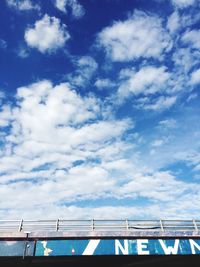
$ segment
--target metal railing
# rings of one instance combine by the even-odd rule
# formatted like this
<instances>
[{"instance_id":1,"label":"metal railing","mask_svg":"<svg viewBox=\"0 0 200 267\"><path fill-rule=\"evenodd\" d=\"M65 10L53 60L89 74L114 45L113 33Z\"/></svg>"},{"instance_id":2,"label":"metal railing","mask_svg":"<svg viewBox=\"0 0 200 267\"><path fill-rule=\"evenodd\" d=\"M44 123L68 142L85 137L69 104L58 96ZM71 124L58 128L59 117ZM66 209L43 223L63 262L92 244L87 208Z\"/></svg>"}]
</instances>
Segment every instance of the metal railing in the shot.
<instances>
[{"instance_id":1,"label":"metal railing","mask_svg":"<svg viewBox=\"0 0 200 267\"><path fill-rule=\"evenodd\" d=\"M56 231L64 232L67 231L196 231L200 230L200 220L66 220L58 219L56 220L0 220L0 232L25 232Z\"/></svg>"}]
</instances>

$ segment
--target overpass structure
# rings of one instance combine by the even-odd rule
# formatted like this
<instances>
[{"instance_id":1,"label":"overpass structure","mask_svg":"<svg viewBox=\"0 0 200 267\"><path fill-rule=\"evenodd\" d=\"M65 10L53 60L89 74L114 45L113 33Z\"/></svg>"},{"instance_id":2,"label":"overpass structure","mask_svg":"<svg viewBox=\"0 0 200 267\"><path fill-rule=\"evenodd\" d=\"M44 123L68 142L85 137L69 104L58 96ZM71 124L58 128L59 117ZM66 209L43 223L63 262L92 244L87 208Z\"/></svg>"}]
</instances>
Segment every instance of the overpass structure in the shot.
<instances>
[{"instance_id":1,"label":"overpass structure","mask_svg":"<svg viewBox=\"0 0 200 267\"><path fill-rule=\"evenodd\" d=\"M0 262L1 266L44 266L78 266L83 265L92 266L97 265L112 266L153 266L161 264L164 266L200 266L200 220L100 220L61 220L40 220L36 221L24 220L20 220L0 221Z\"/></svg>"}]
</instances>

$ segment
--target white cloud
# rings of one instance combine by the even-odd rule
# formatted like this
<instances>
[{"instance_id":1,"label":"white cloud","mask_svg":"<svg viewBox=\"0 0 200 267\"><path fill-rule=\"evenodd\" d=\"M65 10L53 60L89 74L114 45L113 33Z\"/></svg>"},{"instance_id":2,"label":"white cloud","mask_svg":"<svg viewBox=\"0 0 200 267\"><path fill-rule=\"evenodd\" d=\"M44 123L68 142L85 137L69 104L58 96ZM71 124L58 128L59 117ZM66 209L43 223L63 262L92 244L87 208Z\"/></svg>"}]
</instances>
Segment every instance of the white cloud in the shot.
<instances>
[{"instance_id":1,"label":"white cloud","mask_svg":"<svg viewBox=\"0 0 200 267\"><path fill-rule=\"evenodd\" d=\"M168 119L160 121L159 124L162 128L176 128L177 127L177 123L175 119L171 118L172 119Z\"/></svg>"},{"instance_id":2,"label":"white cloud","mask_svg":"<svg viewBox=\"0 0 200 267\"><path fill-rule=\"evenodd\" d=\"M103 118L102 107L103 103L91 96L81 96L75 91L70 89L68 84L64 83L55 85L45 80L26 86L17 89L17 105L9 108L11 113L6 116L9 120L10 132L6 133L5 144L0 153L0 192L2 200L0 204L0 215L9 218L15 217L38 218L50 218L60 217L81 219L90 217L97 218L111 218L115 219L130 218L161 217L165 216L169 218L170 214L177 214L173 217L194 216L198 213L200 200L198 183L189 183L179 180L172 174L168 172L161 172L153 170L144 166L143 155L141 160L138 156L133 139L124 140L124 132L133 130L133 122L129 120L122 120ZM146 199L146 204L132 208L135 199L137 201L141 197ZM102 204L101 199L112 199L115 206ZM117 201L125 200L129 199L130 205L117 205ZM83 201L89 202L86 207L80 207L78 203ZM174 123L165 120L160 125L168 126ZM13 202L13 194L19 196ZM191 203L191 199L195 194L195 202ZM200 161L196 158L196 166ZM177 213L181 206L182 212ZM162 204L163 209L158 208ZM156 146L160 145L157 140Z\"/></svg>"},{"instance_id":3,"label":"white cloud","mask_svg":"<svg viewBox=\"0 0 200 267\"><path fill-rule=\"evenodd\" d=\"M44 211L48 218L60 217L82 219L87 217L100 218L132 218L136 216L140 218L151 217L157 217L169 216L171 211L176 212L182 202L187 206L179 216L187 216L194 208L193 215L197 213L195 206L199 203L200 197L196 198L196 205L187 199L194 195L199 188L198 184L193 183L189 184L185 182L177 180L175 176L167 172L156 172L145 167L134 151L134 146L132 138L129 142L123 140L123 136L126 131L132 129L133 122L129 120L103 119L101 103L96 98L89 96L82 97L74 91L65 83L54 86L50 81L42 81L17 89L17 106L10 108L12 113L6 117L11 119L9 123L11 130L5 138L6 146L0 152L0 177L1 183L0 192L2 199L0 206L0 214L8 217L43 218ZM111 199L115 202L124 199L131 198L133 202L141 197L146 199L146 208L142 205L139 213L137 207L130 210L130 206L115 206L101 204L101 200ZM80 207L78 203L84 201L90 201L90 206L86 208ZM157 207L162 203L165 208L165 213ZM179 205L175 206L176 199L180 200ZM16 201L13 201L13 194L17 195ZM166 121L161 124L169 125ZM126 153L131 150L134 154ZM157 140L156 146L160 145ZM93 201L98 204L92 205Z\"/></svg>"},{"instance_id":4,"label":"white cloud","mask_svg":"<svg viewBox=\"0 0 200 267\"><path fill-rule=\"evenodd\" d=\"M27 11L35 9L36 10L40 10L40 6L37 4L32 4L34 3L30 0L7 0L7 3L9 7L14 8L20 11Z\"/></svg>"},{"instance_id":5,"label":"white cloud","mask_svg":"<svg viewBox=\"0 0 200 267\"><path fill-rule=\"evenodd\" d=\"M55 4L56 8L57 8L61 11L65 13L67 13L69 8L71 11L71 13L75 19L76 17L77 19L82 17L83 15L84 17L85 11L82 5L76 0L56 0Z\"/></svg>"},{"instance_id":6,"label":"white cloud","mask_svg":"<svg viewBox=\"0 0 200 267\"><path fill-rule=\"evenodd\" d=\"M5 93L2 91L0 91L0 99L3 99L5 97Z\"/></svg>"},{"instance_id":7,"label":"white cloud","mask_svg":"<svg viewBox=\"0 0 200 267\"><path fill-rule=\"evenodd\" d=\"M177 100L177 96L161 96L159 97L151 102L152 103L144 103L138 106L148 110L153 110L157 111L158 110L167 109L174 105L175 104Z\"/></svg>"},{"instance_id":8,"label":"white cloud","mask_svg":"<svg viewBox=\"0 0 200 267\"><path fill-rule=\"evenodd\" d=\"M179 13L176 11L172 13L168 19L167 23L167 27L171 33L173 33L177 31L181 26L181 23Z\"/></svg>"},{"instance_id":9,"label":"white cloud","mask_svg":"<svg viewBox=\"0 0 200 267\"><path fill-rule=\"evenodd\" d=\"M7 44L5 40L1 39L0 40L0 49L6 49L7 48Z\"/></svg>"},{"instance_id":10,"label":"white cloud","mask_svg":"<svg viewBox=\"0 0 200 267\"><path fill-rule=\"evenodd\" d=\"M153 219L157 218L168 219L181 219L186 220L192 216L194 218L198 218L199 210L197 205L197 201L199 201L199 197L197 195L196 198L195 205L191 206L191 196L187 196L187 198L178 200L175 203L171 202L167 205L168 204L159 205L152 203L148 205L137 205L126 206L120 205L114 206L110 205L97 207L82 207L75 205L63 206L65 205L59 206L55 204L45 206L47 205L42 205L36 206L33 213L33 209L16 207L15 209L6 210L2 209L0 213L2 217L9 219L18 218L22 218L35 220L35 218L46 219L58 219L56 218L65 219L92 219L90 218L99 219L107 219L111 218L120 220L124 218L135 219Z\"/></svg>"},{"instance_id":11,"label":"white cloud","mask_svg":"<svg viewBox=\"0 0 200 267\"><path fill-rule=\"evenodd\" d=\"M5 105L5 106L2 107L2 109L0 109L0 127L5 127L9 125L10 121L12 118L11 110L10 107ZM0 93L0 101L1 99L1 91Z\"/></svg>"},{"instance_id":12,"label":"white cloud","mask_svg":"<svg viewBox=\"0 0 200 267\"><path fill-rule=\"evenodd\" d=\"M114 161L120 162L120 168L122 173L124 168L128 166L123 160L123 154L128 148L126 142L122 140L125 132L133 127L133 123L129 120L124 120L104 119L101 108L102 103L96 98L89 96L82 97L74 91L70 89L68 84L63 83L55 86L49 81L44 80L24 87L18 88L17 93L17 105L13 107L4 108L0 115L0 121L5 120L4 126L10 126L8 131L4 137L4 145L1 150L0 155L0 176L1 184L0 191L3 201L0 205L8 210L19 210L21 206L24 210L32 209L32 213L38 206L41 211L45 205L48 210L53 204L59 211L61 203L67 203L80 200L95 199L108 196L113 192L117 182L117 176L113 177L109 170L116 169ZM15 202L12 201L12 196L14 192L19 196ZM105 166L110 162L109 166Z\"/></svg>"},{"instance_id":13,"label":"white cloud","mask_svg":"<svg viewBox=\"0 0 200 267\"><path fill-rule=\"evenodd\" d=\"M66 25L62 24L61 23L60 19L58 19L54 17L50 17L46 15L40 20L36 21L34 27L31 27L25 30L25 39L27 43L30 47L38 49L39 51L43 53L47 52L51 53L58 49L58 48L62 48L70 37L69 33L66 29Z\"/></svg>"},{"instance_id":14,"label":"white cloud","mask_svg":"<svg viewBox=\"0 0 200 267\"><path fill-rule=\"evenodd\" d=\"M66 7L67 0L56 0L55 3L56 8L57 8L61 11L65 13L67 12Z\"/></svg>"},{"instance_id":15,"label":"white cloud","mask_svg":"<svg viewBox=\"0 0 200 267\"><path fill-rule=\"evenodd\" d=\"M190 44L192 48L200 49L200 30L193 30L185 32L183 36L182 37L182 41L186 44Z\"/></svg>"},{"instance_id":16,"label":"white cloud","mask_svg":"<svg viewBox=\"0 0 200 267\"><path fill-rule=\"evenodd\" d=\"M200 83L200 69L196 69L198 70L193 71L191 75L190 83L191 85L195 85Z\"/></svg>"},{"instance_id":17,"label":"white cloud","mask_svg":"<svg viewBox=\"0 0 200 267\"><path fill-rule=\"evenodd\" d=\"M128 70L127 69L125 73L122 69L120 76L122 80L121 84L118 91L119 97L123 98L129 96L132 92L132 94L137 95L141 94L148 95L153 94L157 92L164 91L166 87L167 82L170 76L170 72L167 72L166 67L165 67L144 66L146 67L142 67L138 72Z\"/></svg>"},{"instance_id":18,"label":"white cloud","mask_svg":"<svg viewBox=\"0 0 200 267\"><path fill-rule=\"evenodd\" d=\"M193 93L189 95L186 101L189 102L197 98L198 96L198 94L194 93Z\"/></svg>"},{"instance_id":19,"label":"white cloud","mask_svg":"<svg viewBox=\"0 0 200 267\"><path fill-rule=\"evenodd\" d=\"M163 52L170 49L171 43L170 38L167 33L162 26L162 20L157 17L152 15L148 15L144 13L139 11L135 11L131 17L125 21L114 22L112 26L107 27L100 32L98 36L98 45L103 47L108 55L112 61L129 61L137 59L141 57L148 58L162 58Z\"/></svg>"},{"instance_id":20,"label":"white cloud","mask_svg":"<svg viewBox=\"0 0 200 267\"><path fill-rule=\"evenodd\" d=\"M175 6L173 7L179 8L181 9L186 8L195 4L196 0L171 0L173 5Z\"/></svg>"},{"instance_id":21,"label":"white cloud","mask_svg":"<svg viewBox=\"0 0 200 267\"><path fill-rule=\"evenodd\" d=\"M109 147L117 139L129 128L129 121L125 120L118 121L109 119L105 120L99 120L98 118L103 116L98 101L93 97L81 97L74 91L70 90L68 84L61 84L54 87L50 81L41 81L26 87L19 88L17 92L18 106L11 110L4 108L0 116L3 126L8 124L8 117L12 120L11 125L11 132L6 137L6 143L15 145L14 153L0 159L0 168L2 172L10 172L14 169L24 170L26 172L36 168L50 164L54 166L53 168L70 168L76 160L85 160L85 158L95 158L105 146ZM23 157L27 158L21 162L21 166L19 163ZM2 149L2 153L6 152Z\"/></svg>"},{"instance_id":22,"label":"white cloud","mask_svg":"<svg viewBox=\"0 0 200 267\"><path fill-rule=\"evenodd\" d=\"M20 46L16 51L17 55L21 58L27 58L29 55L29 51L26 47Z\"/></svg>"},{"instance_id":23,"label":"white cloud","mask_svg":"<svg viewBox=\"0 0 200 267\"><path fill-rule=\"evenodd\" d=\"M83 56L74 61L74 66L75 64L76 68L75 72L71 73L66 76L70 83L76 86L78 86L82 87L88 84L96 71L98 67L98 65L97 63L92 57L88 56Z\"/></svg>"},{"instance_id":24,"label":"white cloud","mask_svg":"<svg viewBox=\"0 0 200 267\"><path fill-rule=\"evenodd\" d=\"M97 79L94 84L99 90L101 90L105 88L110 88L115 86L116 84L110 80L108 79Z\"/></svg>"},{"instance_id":25,"label":"white cloud","mask_svg":"<svg viewBox=\"0 0 200 267\"><path fill-rule=\"evenodd\" d=\"M135 194L137 195L138 194L143 197L147 197L153 200L154 199L160 201L162 200L163 202L173 200L174 196L178 196L183 194L185 191L189 189L188 185L181 181L176 181L178 180L174 179L174 176L169 173L165 172L158 172L160 173L155 173L152 175L146 175L136 174L132 180L127 183L126 183L120 188L119 189L119 193L123 195L127 195L130 196ZM166 185L164 181L168 181L166 183Z\"/></svg>"},{"instance_id":26,"label":"white cloud","mask_svg":"<svg viewBox=\"0 0 200 267\"><path fill-rule=\"evenodd\" d=\"M166 140L162 139L157 139L156 141L155 139L151 145L153 147L159 147L165 144L166 142Z\"/></svg>"},{"instance_id":27,"label":"white cloud","mask_svg":"<svg viewBox=\"0 0 200 267\"><path fill-rule=\"evenodd\" d=\"M179 73L181 72L181 77L182 75L183 80L188 79L189 79L189 75L188 74L191 69L192 68L197 65L199 64L200 51L196 50L195 51L190 49L189 47L185 48L180 48L174 53L173 58L172 58L176 66L178 74ZM177 80L177 75L176 78Z\"/></svg>"}]
</instances>

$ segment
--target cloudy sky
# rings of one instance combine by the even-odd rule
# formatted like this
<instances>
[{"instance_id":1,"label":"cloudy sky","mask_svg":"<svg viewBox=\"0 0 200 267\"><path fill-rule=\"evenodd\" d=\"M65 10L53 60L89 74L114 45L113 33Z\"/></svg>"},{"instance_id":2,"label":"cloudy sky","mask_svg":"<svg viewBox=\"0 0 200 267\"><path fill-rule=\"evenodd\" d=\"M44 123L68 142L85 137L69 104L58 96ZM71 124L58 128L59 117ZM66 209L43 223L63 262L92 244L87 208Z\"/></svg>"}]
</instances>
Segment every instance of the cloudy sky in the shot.
<instances>
[{"instance_id":1,"label":"cloudy sky","mask_svg":"<svg viewBox=\"0 0 200 267\"><path fill-rule=\"evenodd\" d=\"M12 218L39 219L54 218L79 219L112 219L199 218L200 206L200 104L200 0L26 0L0 0L0 215L1 219Z\"/></svg>"}]
</instances>

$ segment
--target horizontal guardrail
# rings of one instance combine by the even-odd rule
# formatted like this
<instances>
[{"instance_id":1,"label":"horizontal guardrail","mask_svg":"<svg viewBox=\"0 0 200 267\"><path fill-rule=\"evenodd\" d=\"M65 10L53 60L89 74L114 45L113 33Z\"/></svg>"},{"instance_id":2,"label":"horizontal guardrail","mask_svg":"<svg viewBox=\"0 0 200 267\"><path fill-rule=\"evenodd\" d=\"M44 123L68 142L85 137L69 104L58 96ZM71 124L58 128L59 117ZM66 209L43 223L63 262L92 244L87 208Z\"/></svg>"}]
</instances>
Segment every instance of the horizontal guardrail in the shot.
<instances>
[{"instance_id":1,"label":"horizontal guardrail","mask_svg":"<svg viewBox=\"0 0 200 267\"><path fill-rule=\"evenodd\" d=\"M200 230L200 220L92 220L66 220L58 219L56 220L0 220L0 232L25 232L56 231L64 232L69 231L165 231L196 231Z\"/></svg>"}]
</instances>

